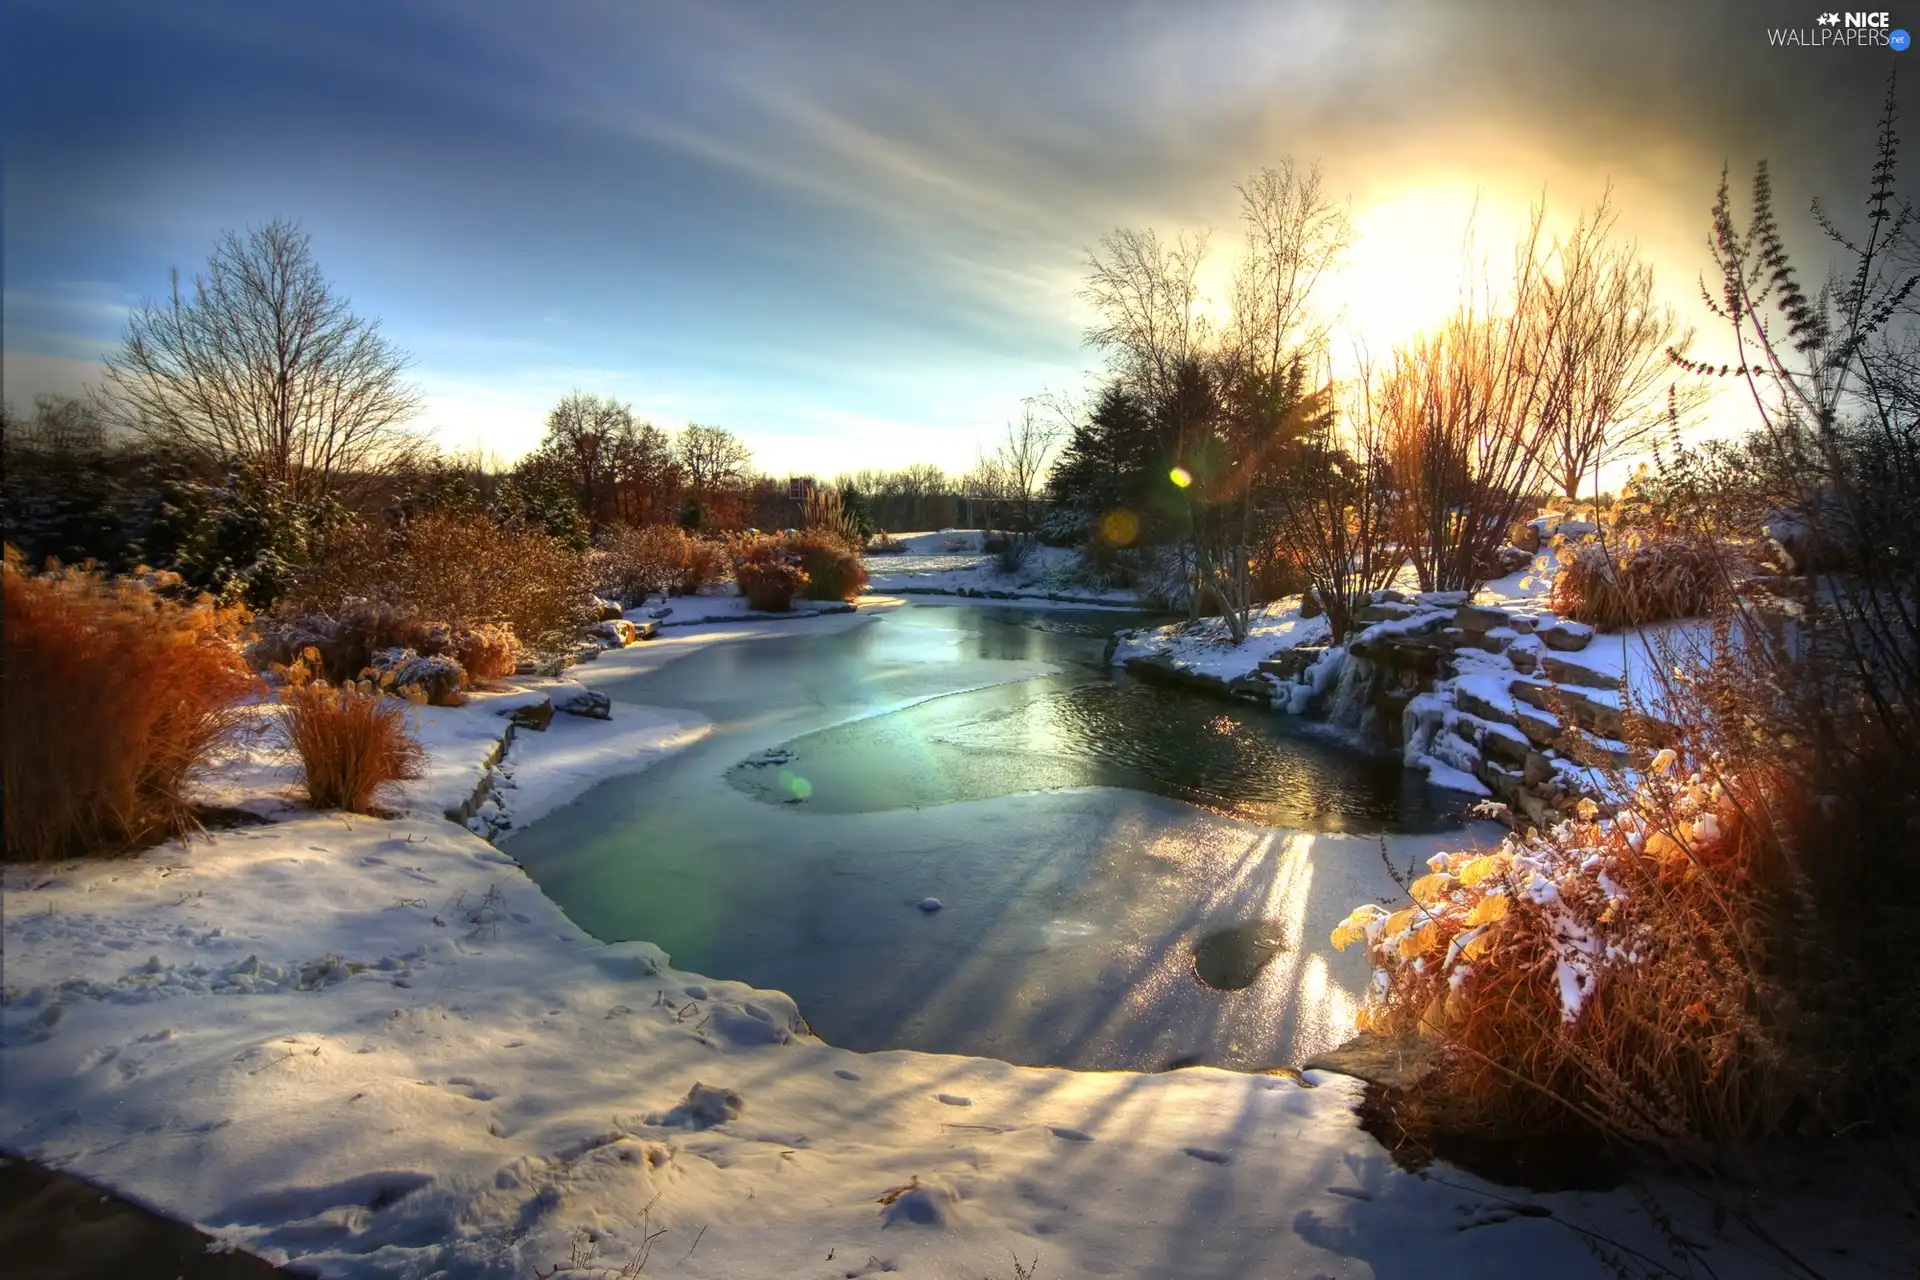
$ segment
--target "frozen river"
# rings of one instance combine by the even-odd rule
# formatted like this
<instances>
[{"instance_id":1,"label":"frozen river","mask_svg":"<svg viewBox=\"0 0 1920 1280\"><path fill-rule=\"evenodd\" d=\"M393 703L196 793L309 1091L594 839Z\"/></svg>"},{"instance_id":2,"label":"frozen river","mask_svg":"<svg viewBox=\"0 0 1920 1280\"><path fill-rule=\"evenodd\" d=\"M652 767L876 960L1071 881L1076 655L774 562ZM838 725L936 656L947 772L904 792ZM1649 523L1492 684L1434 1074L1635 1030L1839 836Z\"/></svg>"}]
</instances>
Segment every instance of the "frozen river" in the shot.
<instances>
[{"instance_id":1,"label":"frozen river","mask_svg":"<svg viewBox=\"0 0 1920 1280\"><path fill-rule=\"evenodd\" d=\"M505 847L578 923L603 940L649 939L685 969L789 991L820 1036L859 1051L902 1048L992 1056L1024 1064L1151 1070L1190 1063L1246 1068L1291 1064L1344 1038L1368 972L1361 956L1330 951L1327 932L1356 903L1399 897L1386 858L1403 874L1432 851L1496 833L1490 825L1463 832L1465 797L1431 788L1398 764L1278 715L1128 679L1102 662L1108 635L1144 619L1124 613L969 605L919 606L708 641L626 675L596 669L592 682L619 701L694 711L714 722L708 737L642 774L613 779L509 840Z\"/></svg>"}]
</instances>

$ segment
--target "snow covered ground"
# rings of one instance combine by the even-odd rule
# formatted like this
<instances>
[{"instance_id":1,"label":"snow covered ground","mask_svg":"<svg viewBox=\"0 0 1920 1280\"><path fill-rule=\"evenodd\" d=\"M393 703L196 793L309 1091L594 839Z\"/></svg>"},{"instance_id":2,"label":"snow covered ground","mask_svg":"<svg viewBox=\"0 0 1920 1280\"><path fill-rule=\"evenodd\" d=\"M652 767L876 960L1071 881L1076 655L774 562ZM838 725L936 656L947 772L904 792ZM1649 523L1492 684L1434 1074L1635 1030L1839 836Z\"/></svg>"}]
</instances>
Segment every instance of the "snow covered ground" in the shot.
<instances>
[{"instance_id":1,"label":"snow covered ground","mask_svg":"<svg viewBox=\"0 0 1920 1280\"><path fill-rule=\"evenodd\" d=\"M5 1003L0 1022L0 1146L84 1176L268 1258L331 1277L621 1275L1005 1278L1032 1264L1034 1277L1601 1275L1592 1250L1669 1261L1666 1245L1627 1193L1537 1195L1498 1188L1446 1167L1407 1174L1355 1125L1356 1082L1330 1075L1076 1073L906 1052L859 1055L819 1043L786 996L683 972L645 941L605 945L586 936L502 852L441 815L475 788L514 694L423 716L435 766L388 820L300 811L257 741L225 761L212 789L276 820L124 859L7 870ZM619 704L610 722L558 716L546 733L519 731L506 757L509 808L524 823L602 777L641 769L702 731L700 724ZM1767 1222L1833 1274L1877 1274L1865 1242L1888 1231L1884 1206L1837 1192ZM1716 1234L1704 1207L1685 1199L1668 1206L1720 1276L1778 1274L1732 1226ZM579 668L583 682L689 649L711 637L684 633ZM862 625L842 617L801 626Z\"/></svg>"},{"instance_id":2,"label":"snow covered ground","mask_svg":"<svg viewBox=\"0 0 1920 1280\"><path fill-rule=\"evenodd\" d=\"M864 557L871 579L870 590L879 593L995 594L1011 598L1065 598L1072 601L1138 607L1138 595L1133 591L1089 586L1077 580L1074 572L1080 561L1076 549L1036 546L1029 562L1015 574L1001 574L994 557L982 551L983 534L978 531L946 531L900 535L904 552Z\"/></svg>"}]
</instances>

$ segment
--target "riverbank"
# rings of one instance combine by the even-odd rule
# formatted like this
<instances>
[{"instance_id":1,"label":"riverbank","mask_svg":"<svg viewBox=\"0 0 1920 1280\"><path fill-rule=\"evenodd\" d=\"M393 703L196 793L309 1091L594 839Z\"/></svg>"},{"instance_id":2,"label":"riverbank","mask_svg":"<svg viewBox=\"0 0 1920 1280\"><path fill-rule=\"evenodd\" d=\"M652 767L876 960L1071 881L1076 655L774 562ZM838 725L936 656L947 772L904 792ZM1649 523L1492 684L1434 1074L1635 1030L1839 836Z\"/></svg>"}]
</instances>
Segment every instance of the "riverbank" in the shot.
<instances>
[{"instance_id":1,"label":"riverbank","mask_svg":"<svg viewBox=\"0 0 1920 1280\"><path fill-rule=\"evenodd\" d=\"M1129 1276L1600 1274L1589 1247L1666 1257L1662 1236L1627 1193L1522 1194L1444 1169L1401 1171L1354 1120L1359 1083L1333 1074L1081 1073L901 1051L861 1055L821 1043L783 994L681 972L648 942L597 943L558 910L505 853L443 816L481 782L517 711L523 722L491 774L509 815L522 825L603 777L643 770L697 739L701 725L617 703L608 718L529 715L554 689L531 685L425 721L435 767L384 820L299 811L256 743L222 763L218 790L267 821L123 860L8 869L5 1012L0 1026L0 1146L79 1175L272 1261L335 1276L516 1276L630 1267L687 1276L1013 1276L1016 1260L1042 1277ZM1885 1234L1872 1201L1811 1193L1767 1218L1797 1248ZM1670 1206L1722 1275L1765 1273L1736 1225L1719 1236L1688 1200ZM741 631L720 628L610 652L574 673L585 686ZM865 623L840 617L757 628L762 635Z\"/></svg>"}]
</instances>

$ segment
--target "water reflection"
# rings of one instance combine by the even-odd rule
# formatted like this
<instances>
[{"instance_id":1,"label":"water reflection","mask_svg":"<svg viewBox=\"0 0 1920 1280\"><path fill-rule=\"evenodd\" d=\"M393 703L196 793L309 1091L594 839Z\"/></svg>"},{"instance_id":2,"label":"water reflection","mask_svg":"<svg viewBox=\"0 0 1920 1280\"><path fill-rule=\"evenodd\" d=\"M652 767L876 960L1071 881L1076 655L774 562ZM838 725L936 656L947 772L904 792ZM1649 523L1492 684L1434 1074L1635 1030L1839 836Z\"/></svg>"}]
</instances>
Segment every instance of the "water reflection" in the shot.
<instances>
[{"instance_id":1,"label":"water reflection","mask_svg":"<svg viewBox=\"0 0 1920 1280\"><path fill-rule=\"evenodd\" d=\"M746 761L728 773L733 785L768 802L792 804L803 789L808 808L841 814L924 807L1027 791L1088 786L1119 786L1164 795L1262 825L1351 832L1439 830L1459 825L1466 799L1429 788L1391 755L1368 752L1315 726L1286 721L1263 708L1216 702L1186 690L1141 682L1107 669L1101 655L1115 621L1099 616L1023 615L1009 611L989 616L959 644L966 657L1041 659L1067 667L1064 675L953 695L810 734L784 744L795 760L778 775Z\"/></svg>"}]
</instances>

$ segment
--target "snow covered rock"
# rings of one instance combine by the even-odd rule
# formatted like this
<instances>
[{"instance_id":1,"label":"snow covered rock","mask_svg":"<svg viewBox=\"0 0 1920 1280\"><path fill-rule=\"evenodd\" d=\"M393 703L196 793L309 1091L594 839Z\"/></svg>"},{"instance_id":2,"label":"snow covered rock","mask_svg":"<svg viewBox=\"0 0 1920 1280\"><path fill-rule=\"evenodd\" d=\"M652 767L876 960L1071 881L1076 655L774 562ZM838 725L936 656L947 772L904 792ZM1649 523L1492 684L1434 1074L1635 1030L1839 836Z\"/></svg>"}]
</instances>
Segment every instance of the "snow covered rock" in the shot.
<instances>
[{"instance_id":1,"label":"snow covered rock","mask_svg":"<svg viewBox=\"0 0 1920 1280\"><path fill-rule=\"evenodd\" d=\"M922 912L931 914L940 911L943 905L939 898L929 897L922 900L917 905Z\"/></svg>"},{"instance_id":2,"label":"snow covered rock","mask_svg":"<svg viewBox=\"0 0 1920 1280\"><path fill-rule=\"evenodd\" d=\"M640 638L639 628L634 623L622 617L595 622L588 632L605 647L613 648L624 647L636 643Z\"/></svg>"},{"instance_id":3,"label":"snow covered rock","mask_svg":"<svg viewBox=\"0 0 1920 1280\"><path fill-rule=\"evenodd\" d=\"M552 702L554 709L576 716L605 720L611 719L611 698L604 693L576 686L553 695Z\"/></svg>"},{"instance_id":4,"label":"snow covered rock","mask_svg":"<svg viewBox=\"0 0 1920 1280\"><path fill-rule=\"evenodd\" d=\"M938 1176L925 1179L915 1176L906 1186L894 1189L882 1197L883 1220L887 1226L908 1225L943 1227L949 1224L961 1202L959 1193L952 1183Z\"/></svg>"},{"instance_id":5,"label":"snow covered rock","mask_svg":"<svg viewBox=\"0 0 1920 1280\"><path fill-rule=\"evenodd\" d=\"M1550 648L1562 651L1577 651L1587 647L1595 633L1591 625L1570 621L1560 621L1537 630L1535 634Z\"/></svg>"},{"instance_id":6,"label":"snow covered rock","mask_svg":"<svg viewBox=\"0 0 1920 1280\"><path fill-rule=\"evenodd\" d=\"M650 1119L651 1123L669 1127L709 1128L737 1118L745 1107L742 1096L736 1091L695 1081L681 1104L661 1117Z\"/></svg>"},{"instance_id":7,"label":"snow covered rock","mask_svg":"<svg viewBox=\"0 0 1920 1280\"><path fill-rule=\"evenodd\" d=\"M431 705L440 706L457 705L465 680L465 671L454 657L446 655L423 656L410 648L390 648L374 654L371 667L383 676L391 675L394 687L401 689L417 687Z\"/></svg>"}]
</instances>

